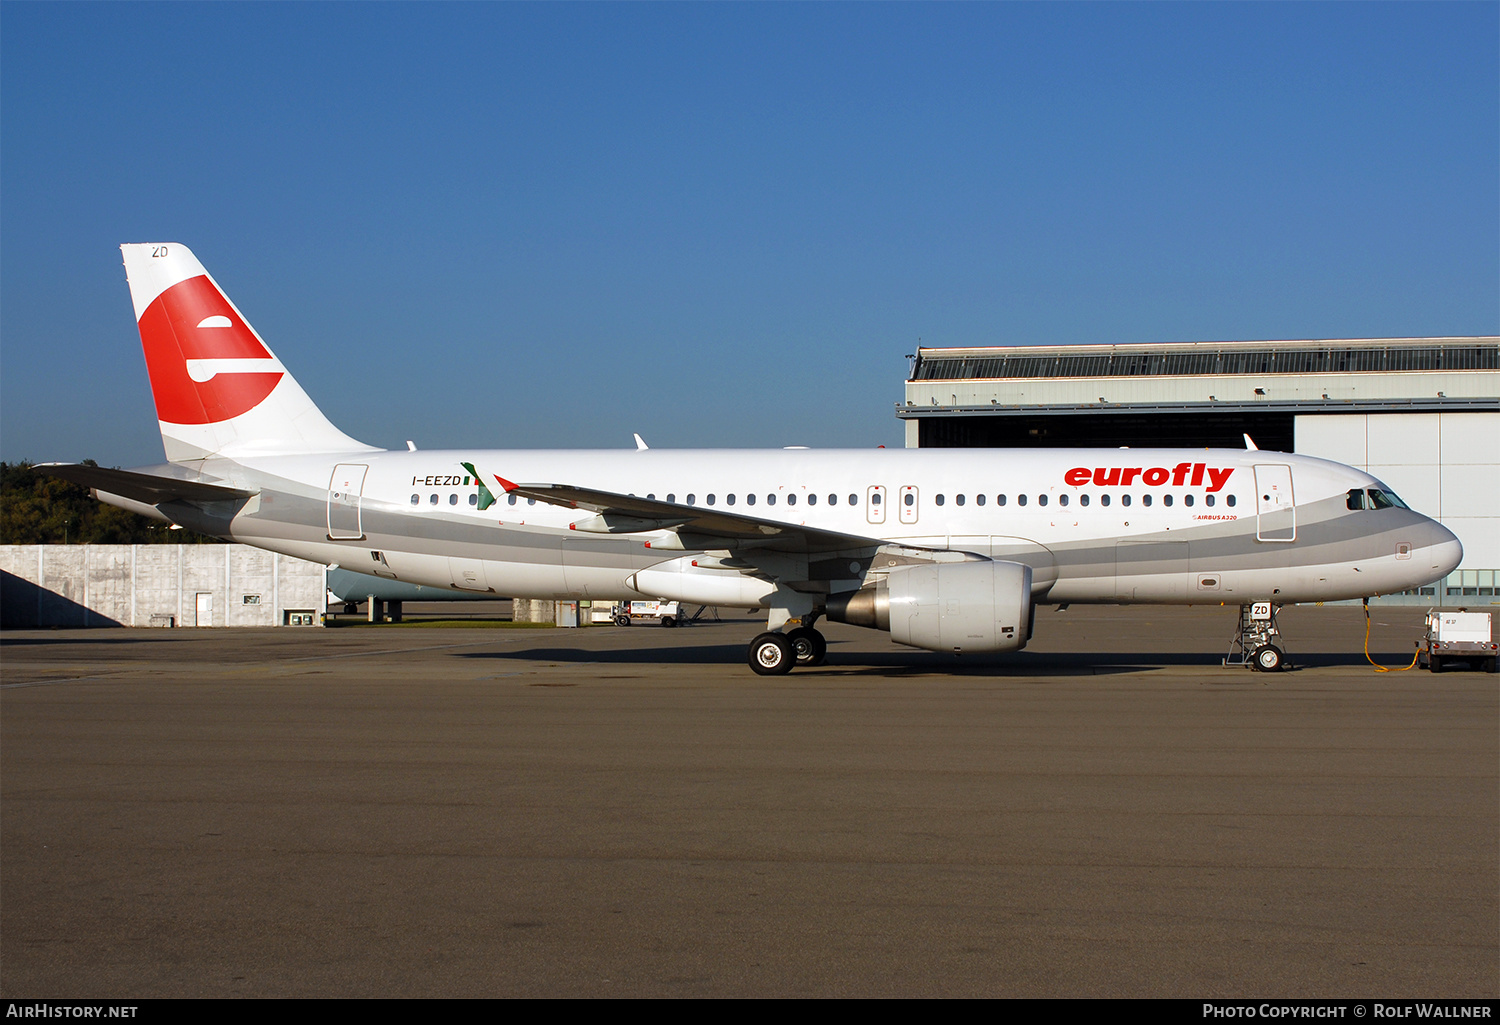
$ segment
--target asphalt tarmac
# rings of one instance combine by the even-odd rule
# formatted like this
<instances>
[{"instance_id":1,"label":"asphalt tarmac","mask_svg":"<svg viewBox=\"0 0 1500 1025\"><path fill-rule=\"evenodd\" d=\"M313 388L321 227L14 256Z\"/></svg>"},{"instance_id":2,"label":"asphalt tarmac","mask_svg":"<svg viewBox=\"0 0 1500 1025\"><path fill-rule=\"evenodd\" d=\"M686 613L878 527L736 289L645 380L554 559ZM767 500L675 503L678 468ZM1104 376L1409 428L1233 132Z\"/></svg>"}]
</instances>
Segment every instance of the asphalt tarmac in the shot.
<instances>
[{"instance_id":1,"label":"asphalt tarmac","mask_svg":"<svg viewBox=\"0 0 1500 1025\"><path fill-rule=\"evenodd\" d=\"M827 667L759 678L743 664L749 618L684 628L466 629L396 626L326 629L6 632L0 640L0 990L7 997L300 996L885 996L1496 997L1500 985L1500 677L1479 673L1374 672L1361 655L1364 622L1358 608L1286 609L1281 620L1295 670L1273 675L1220 666L1236 613L1233 608L1040 610L1033 645L1016 655L961 659L900 648L876 633L832 625ZM1420 608L1375 612L1376 659L1405 666L1420 630Z\"/></svg>"}]
</instances>

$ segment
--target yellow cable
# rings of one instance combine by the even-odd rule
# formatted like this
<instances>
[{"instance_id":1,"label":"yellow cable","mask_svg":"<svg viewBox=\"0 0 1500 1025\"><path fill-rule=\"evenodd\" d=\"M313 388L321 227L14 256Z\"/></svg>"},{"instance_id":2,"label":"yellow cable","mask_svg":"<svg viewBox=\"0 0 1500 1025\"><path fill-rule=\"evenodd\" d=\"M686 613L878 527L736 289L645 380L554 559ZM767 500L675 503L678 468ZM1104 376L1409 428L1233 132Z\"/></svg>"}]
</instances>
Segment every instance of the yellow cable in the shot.
<instances>
[{"instance_id":1,"label":"yellow cable","mask_svg":"<svg viewBox=\"0 0 1500 1025\"><path fill-rule=\"evenodd\" d=\"M1368 647L1371 625L1371 620L1367 601L1364 605L1364 612L1366 620L1366 628L1364 644L1364 655L1377 672L1406 671L1416 667L1420 654L1420 646L1414 655L1412 663L1405 667L1387 667L1375 663L1369 654Z\"/></svg>"}]
</instances>

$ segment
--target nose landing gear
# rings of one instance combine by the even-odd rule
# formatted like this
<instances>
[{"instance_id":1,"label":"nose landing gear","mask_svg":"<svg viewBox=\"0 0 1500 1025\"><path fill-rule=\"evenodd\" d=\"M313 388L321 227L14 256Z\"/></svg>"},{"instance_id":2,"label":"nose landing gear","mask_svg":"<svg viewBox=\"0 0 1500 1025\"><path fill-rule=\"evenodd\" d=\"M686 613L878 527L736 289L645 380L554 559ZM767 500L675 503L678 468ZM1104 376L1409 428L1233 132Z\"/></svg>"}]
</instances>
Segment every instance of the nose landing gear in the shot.
<instances>
[{"instance_id":1,"label":"nose landing gear","mask_svg":"<svg viewBox=\"0 0 1500 1025\"><path fill-rule=\"evenodd\" d=\"M1263 672L1279 672L1283 664L1284 654L1280 648L1273 644L1266 644L1255 650L1252 656L1255 670Z\"/></svg>"},{"instance_id":2,"label":"nose landing gear","mask_svg":"<svg viewBox=\"0 0 1500 1025\"><path fill-rule=\"evenodd\" d=\"M1285 668L1285 655L1276 619L1280 606L1272 602L1266 601L1241 606L1237 633L1223 662L1224 666L1241 665L1263 672L1278 672Z\"/></svg>"}]
</instances>

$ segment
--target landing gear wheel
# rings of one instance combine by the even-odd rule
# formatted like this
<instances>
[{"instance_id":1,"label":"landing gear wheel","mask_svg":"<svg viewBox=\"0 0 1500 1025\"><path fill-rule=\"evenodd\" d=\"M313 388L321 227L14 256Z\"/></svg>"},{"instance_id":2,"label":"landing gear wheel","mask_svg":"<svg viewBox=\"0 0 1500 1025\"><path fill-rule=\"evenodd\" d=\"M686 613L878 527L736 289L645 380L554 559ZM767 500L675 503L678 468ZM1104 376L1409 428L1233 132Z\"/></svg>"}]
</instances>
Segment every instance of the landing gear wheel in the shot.
<instances>
[{"instance_id":1,"label":"landing gear wheel","mask_svg":"<svg viewBox=\"0 0 1500 1025\"><path fill-rule=\"evenodd\" d=\"M1274 645L1265 645L1257 650L1253 656L1254 665L1257 670L1263 672L1278 672L1283 668L1284 658L1283 652Z\"/></svg>"},{"instance_id":2,"label":"landing gear wheel","mask_svg":"<svg viewBox=\"0 0 1500 1025\"><path fill-rule=\"evenodd\" d=\"M794 650L796 666L820 666L825 661L827 646L826 640L821 633L810 627L802 627L789 631L786 635Z\"/></svg>"},{"instance_id":3,"label":"landing gear wheel","mask_svg":"<svg viewBox=\"0 0 1500 1025\"><path fill-rule=\"evenodd\" d=\"M785 634L773 632L766 632L756 637L751 643L748 650L748 663L754 672L760 675L777 675L789 673L796 663L796 656L792 643Z\"/></svg>"}]
</instances>

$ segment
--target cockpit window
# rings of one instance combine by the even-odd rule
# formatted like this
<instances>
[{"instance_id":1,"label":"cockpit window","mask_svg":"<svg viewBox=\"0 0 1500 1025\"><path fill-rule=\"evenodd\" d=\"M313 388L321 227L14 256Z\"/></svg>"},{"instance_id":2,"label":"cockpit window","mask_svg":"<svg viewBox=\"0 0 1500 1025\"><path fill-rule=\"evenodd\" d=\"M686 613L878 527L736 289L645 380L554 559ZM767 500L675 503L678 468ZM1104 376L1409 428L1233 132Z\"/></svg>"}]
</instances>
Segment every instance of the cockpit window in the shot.
<instances>
[{"instance_id":1,"label":"cockpit window","mask_svg":"<svg viewBox=\"0 0 1500 1025\"><path fill-rule=\"evenodd\" d=\"M1347 493L1346 505L1349 510L1375 510L1389 508L1410 508L1393 492L1375 488L1369 489L1352 489Z\"/></svg>"}]
</instances>

